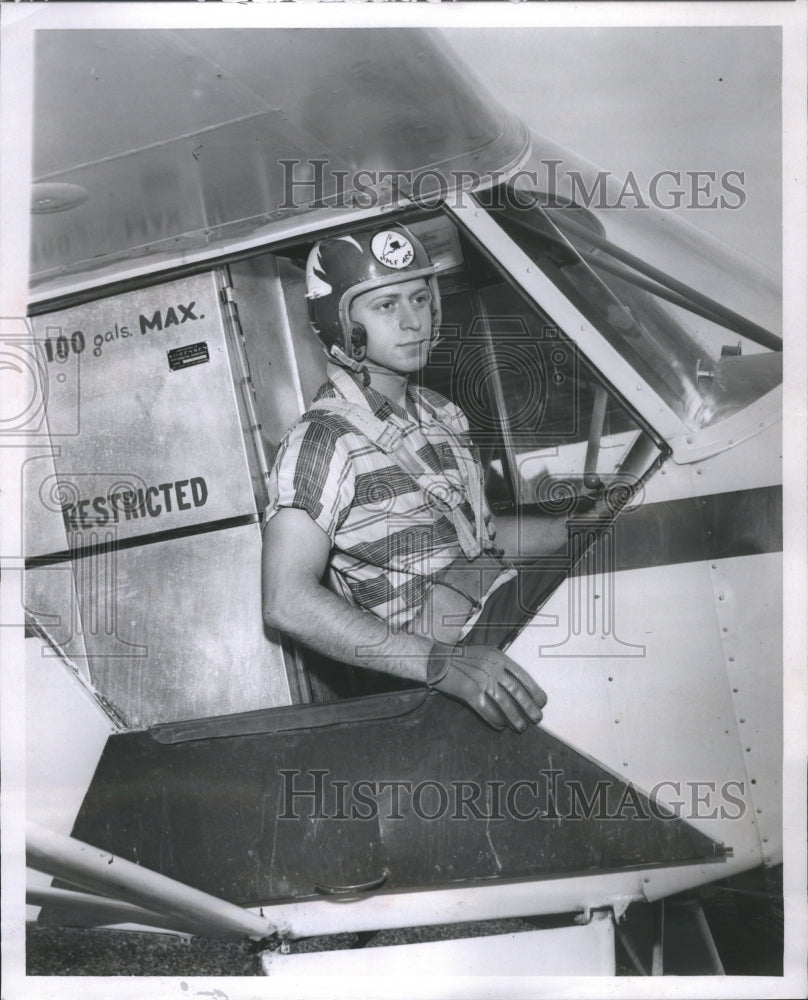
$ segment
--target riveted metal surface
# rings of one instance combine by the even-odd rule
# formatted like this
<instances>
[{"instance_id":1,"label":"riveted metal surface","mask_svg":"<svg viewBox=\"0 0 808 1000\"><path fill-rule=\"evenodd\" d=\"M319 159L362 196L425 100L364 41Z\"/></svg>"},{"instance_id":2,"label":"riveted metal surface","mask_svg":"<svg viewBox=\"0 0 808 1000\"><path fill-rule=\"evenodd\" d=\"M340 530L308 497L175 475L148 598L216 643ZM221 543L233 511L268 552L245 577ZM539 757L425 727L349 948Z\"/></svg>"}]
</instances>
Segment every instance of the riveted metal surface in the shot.
<instances>
[{"instance_id":1,"label":"riveted metal surface","mask_svg":"<svg viewBox=\"0 0 808 1000\"><path fill-rule=\"evenodd\" d=\"M782 602L782 558L778 552L755 557L753 563L743 558L716 560L711 566L723 656L735 711L738 737L742 748L753 818L759 836L762 859L767 864L777 863L782 857L782 792L781 769L783 750L783 732L781 706L783 652L780 633L766 625L766 618L778 617Z\"/></svg>"},{"instance_id":2,"label":"riveted metal surface","mask_svg":"<svg viewBox=\"0 0 808 1000\"><path fill-rule=\"evenodd\" d=\"M656 475L647 486L652 502L620 516L616 526L612 574L605 588L599 575L566 580L508 651L537 678L549 695L544 724L560 738L593 755L687 815L695 826L734 849L728 867L739 870L777 859L781 832L781 609L778 574L782 536L780 487L761 484L771 481L767 469L752 468L749 454L720 482L709 466L716 461L726 468L730 456L720 455L706 463L703 477L674 465L670 476ZM595 634L578 625L571 612L577 599L590 607ZM654 884L684 889L687 879L666 875ZM597 608L602 600L609 600L611 609ZM698 495L702 487L718 492ZM732 489L733 484L758 488Z\"/></svg>"}]
</instances>

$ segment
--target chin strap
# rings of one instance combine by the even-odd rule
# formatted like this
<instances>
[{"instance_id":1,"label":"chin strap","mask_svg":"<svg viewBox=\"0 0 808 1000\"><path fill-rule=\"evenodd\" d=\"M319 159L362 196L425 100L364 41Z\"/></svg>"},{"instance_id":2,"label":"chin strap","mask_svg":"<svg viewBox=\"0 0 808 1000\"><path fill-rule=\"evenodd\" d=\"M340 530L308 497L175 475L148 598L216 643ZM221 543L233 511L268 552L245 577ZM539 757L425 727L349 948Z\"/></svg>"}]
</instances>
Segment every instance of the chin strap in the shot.
<instances>
[{"instance_id":1,"label":"chin strap","mask_svg":"<svg viewBox=\"0 0 808 1000\"><path fill-rule=\"evenodd\" d=\"M371 380L371 373L383 374L387 375L392 374L389 370L361 361L351 358L339 347L333 346L328 355L329 359L341 367L347 368L362 378L364 388L369 388ZM408 383L408 376L401 373L400 377L403 382Z\"/></svg>"},{"instance_id":2,"label":"chin strap","mask_svg":"<svg viewBox=\"0 0 808 1000\"><path fill-rule=\"evenodd\" d=\"M351 358L337 345L333 345L328 352L328 357L338 365L342 367L347 368L362 378L364 387L367 388L370 384L370 374L366 365L356 360Z\"/></svg>"}]
</instances>

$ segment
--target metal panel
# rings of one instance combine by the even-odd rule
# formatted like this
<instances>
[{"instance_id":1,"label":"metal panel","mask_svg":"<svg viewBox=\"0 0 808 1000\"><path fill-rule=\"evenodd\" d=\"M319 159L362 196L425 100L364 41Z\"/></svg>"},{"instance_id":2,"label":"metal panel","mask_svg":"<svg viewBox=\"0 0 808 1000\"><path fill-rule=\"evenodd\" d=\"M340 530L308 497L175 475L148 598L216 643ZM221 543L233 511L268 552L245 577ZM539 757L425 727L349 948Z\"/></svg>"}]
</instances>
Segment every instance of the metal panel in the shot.
<instances>
[{"instance_id":1,"label":"metal panel","mask_svg":"<svg viewBox=\"0 0 808 1000\"><path fill-rule=\"evenodd\" d=\"M23 515L22 526L23 554L28 556L46 553L64 552L69 546L67 531L62 511L63 504L70 503L74 496L71 486L63 487L56 472L55 459L61 450L56 437L53 451L32 452L23 465L22 474L23 494L21 508Z\"/></svg>"},{"instance_id":2,"label":"metal panel","mask_svg":"<svg viewBox=\"0 0 808 1000\"><path fill-rule=\"evenodd\" d=\"M261 958L264 971L269 976L294 976L304 980L310 976L340 976L344 987L346 977L361 977L367 984L367 977L377 977L379 991L389 996L390 984L401 983L402 996L411 996L415 969L420 983L429 982L430 976L467 976L495 978L494 994L503 994L503 976L613 976L615 972L614 927L610 914L600 913L593 916L588 924L533 931L412 944L364 948L359 963L353 950L293 954L285 954L281 951L266 951ZM360 995L352 988L351 995Z\"/></svg>"},{"instance_id":3,"label":"metal panel","mask_svg":"<svg viewBox=\"0 0 808 1000\"><path fill-rule=\"evenodd\" d=\"M264 629L261 610L260 567L261 548L260 529L256 523L129 548L111 549L74 560L77 599L72 628L81 631L93 686L131 727L140 728L160 722L245 711L290 703L290 697L283 651L276 639ZM38 609L63 614L62 578L66 575L63 564L38 570Z\"/></svg>"},{"instance_id":4,"label":"metal panel","mask_svg":"<svg viewBox=\"0 0 808 1000\"><path fill-rule=\"evenodd\" d=\"M383 884L385 891L438 885L487 884L500 879L535 879L689 863L723 868L723 848L685 822L660 813L616 775L536 727L522 735L492 731L463 706L442 697L419 692L377 696L379 719L352 718L367 702L297 708L299 728L288 730L290 709L280 711L282 731L272 732L270 713L264 713L266 731L249 735L161 744L151 733L125 734L110 738L73 833L76 837L223 898L248 906L297 897L346 899ZM580 794L596 804L586 817Z\"/></svg>"},{"instance_id":5,"label":"metal panel","mask_svg":"<svg viewBox=\"0 0 808 1000\"><path fill-rule=\"evenodd\" d=\"M534 881L493 883L456 888L399 893L375 893L351 900L349 905L336 905L328 898L318 901L304 900L261 907L275 925L284 928L290 937L308 937L316 935L468 922L482 920L588 911L595 908L611 907L617 915L622 914L631 902L644 900L644 889L650 873L648 869L613 873L596 872L570 877L543 880L539 885ZM664 869L692 880L696 871L704 882L713 880L716 873L714 866L698 867Z\"/></svg>"},{"instance_id":6,"label":"metal panel","mask_svg":"<svg viewBox=\"0 0 808 1000\"><path fill-rule=\"evenodd\" d=\"M411 167L466 153L497 138L503 125L504 112L434 34L414 29L274 29L186 30L44 30L37 32L37 62L35 174L39 176L146 147L262 111L280 109L301 132L344 154L345 161L370 149L385 166ZM130 118L126 104L135 90L141 99ZM102 117L109 118L109 127L97 128Z\"/></svg>"},{"instance_id":7,"label":"metal panel","mask_svg":"<svg viewBox=\"0 0 808 1000\"><path fill-rule=\"evenodd\" d=\"M780 552L764 555L720 560L712 568L728 683L731 687L739 735L743 749L750 800L753 805L763 861L768 865L782 861L783 769L783 722L781 694L783 690L783 647L780 629L771 627L771 621L782 622L783 563Z\"/></svg>"},{"instance_id":8,"label":"metal panel","mask_svg":"<svg viewBox=\"0 0 808 1000\"><path fill-rule=\"evenodd\" d=\"M52 646L43 645L42 656L57 656L56 648L73 662L85 681L89 681L86 652L80 620L72 563L67 560L45 566L28 565L22 578L23 606L34 627L47 636ZM62 503L70 498L63 492L55 469L53 453L48 452L27 458L23 468L23 549L30 548L44 552L62 552L69 548L67 531L62 514Z\"/></svg>"},{"instance_id":9,"label":"metal panel","mask_svg":"<svg viewBox=\"0 0 808 1000\"><path fill-rule=\"evenodd\" d=\"M427 32L405 29L269 30L215 31L39 31L36 56L35 196L47 207L34 217L32 236L33 285L59 281L67 274L87 274L105 266L172 250L177 264L188 249L221 246L244 235L279 227L327 198L344 207L351 203L349 172L379 171L376 180L365 172L355 183L378 202L391 200L390 173L425 171L415 193L424 197L453 185L452 170L480 178L514 164L528 146L526 128L506 113ZM86 194L62 212L53 209L63 190Z\"/></svg>"},{"instance_id":10,"label":"metal panel","mask_svg":"<svg viewBox=\"0 0 808 1000\"><path fill-rule=\"evenodd\" d=\"M298 368L297 349L278 268L291 269L290 263L267 254L234 264L230 268L234 298L237 303L257 412L266 453L271 461L285 432L298 418L312 398L306 398L301 388L302 371ZM325 379L325 356L306 320L312 360ZM305 311L305 280L298 290L301 308Z\"/></svg>"},{"instance_id":11,"label":"metal panel","mask_svg":"<svg viewBox=\"0 0 808 1000\"><path fill-rule=\"evenodd\" d=\"M726 874L754 867L761 860L754 810L735 709L727 678L714 599L710 563L694 562L571 578L543 606L542 615L518 637L508 652L539 681L549 696L543 724L553 734L597 758L643 790L653 792L703 832L733 849ZM743 556L753 578L760 562L777 556ZM776 679L768 691L770 705L779 704L780 690ZM586 612L576 620L590 626L576 628L574 614L582 605ZM683 877L678 889L694 884Z\"/></svg>"},{"instance_id":12,"label":"metal panel","mask_svg":"<svg viewBox=\"0 0 808 1000\"><path fill-rule=\"evenodd\" d=\"M69 834L109 734L114 730L113 725L85 687L79 683L68 665L54 656L52 651L41 639L31 637L25 641L25 698L31 714L25 733L25 812L27 819L41 824L58 833ZM40 873L28 873L27 884L31 887L47 887L52 879ZM28 910L27 919L34 919L37 910Z\"/></svg>"},{"instance_id":13,"label":"metal panel","mask_svg":"<svg viewBox=\"0 0 808 1000\"><path fill-rule=\"evenodd\" d=\"M27 567L23 579L23 601L26 612L39 636L49 642L43 650L44 657L64 655L74 664L84 680L91 684L84 630L81 620L79 601L72 562L68 560L47 566Z\"/></svg>"},{"instance_id":14,"label":"metal panel","mask_svg":"<svg viewBox=\"0 0 808 1000\"><path fill-rule=\"evenodd\" d=\"M47 414L53 446L56 480L28 481L33 520L26 536L26 557L52 554L52 532L39 531L42 518L61 508L72 549L92 542L97 534L122 540L256 512L253 498L214 275L201 275L91 303L34 320L47 374ZM63 366L72 374L62 380Z\"/></svg>"},{"instance_id":15,"label":"metal panel","mask_svg":"<svg viewBox=\"0 0 808 1000\"><path fill-rule=\"evenodd\" d=\"M620 517L615 528L612 558L603 575L575 576L563 584L508 651L540 681L548 695L544 725L561 738L595 756L649 791L662 782L659 795L680 808L698 828L735 849L727 867L737 872L777 858L781 832L781 651L782 608L780 600L781 496L779 483L780 435L772 428L753 440L693 467L669 463L647 485L646 501ZM682 874L652 877L653 892L678 891L694 884Z\"/></svg>"},{"instance_id":16,"label":"metal panel","mask_svg":"<svg viewBox=\"0 0 808 1000\"><path fill-rule=\"evenodd\" d=\"M307 156L321 160L329 154L322 146L309 143L307 149L278 111L262 113L107 160L75 167L35 186L35 191L59 190L54 185L72 184L94 196L68 211L33 216L32 273L47 273L67 261L78 262L88 271L107 259L149 257L163 240L173 239L177 251L207 246L210 234L230 224L229 232L251 232L282 204L285 172L278 157L305 164ZM333 169L345 168L344 162L334 157Z\"/></svg>"},{"instance_id":17,"label":"metal panel","mask_svg":"<svg viewBox=\"0 0 808 1000\"><path fill-rule=\"evenodd\" d=\"M269 707L291 701L284 655L278 640L264 631L260 598L260 538L255 499L215 275L207 274L104 299L35 320L46 384L45 389L52 456L33 457L26 465L26 607L47 635L86 671L98 695L130 726Z\"/></svg>"}]
</instances>

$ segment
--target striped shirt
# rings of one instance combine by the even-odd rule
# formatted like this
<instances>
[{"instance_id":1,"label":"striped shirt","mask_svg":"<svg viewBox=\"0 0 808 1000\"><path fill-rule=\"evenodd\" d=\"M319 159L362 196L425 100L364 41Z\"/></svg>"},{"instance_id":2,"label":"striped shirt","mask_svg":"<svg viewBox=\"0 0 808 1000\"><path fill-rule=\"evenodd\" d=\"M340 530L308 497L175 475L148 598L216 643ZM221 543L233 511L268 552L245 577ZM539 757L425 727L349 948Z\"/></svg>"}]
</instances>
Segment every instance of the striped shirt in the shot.
<instances>
[{"instance_id":1,"label":"striped shirt","mask_svg":"<svg viewBox=\"0 0 808 1000\"><path fill-rule=\"evenodd\" d=\"M435 578L462 553L452 521L397 462L361 432L342 414L316 408L305 413L283 438L270 476L266 522L281 508L302 508L330 538L332 546L327 579L330 589L399 629L419 614ZM407 393L418 419L371 388L362 388L346 371L329 365L329 380L319 390L315 399L346 399L364 406L379 420L388 421L394 413L407 445L429 468L462 490L464 483L449 440L460 438L474 461L477 453L469 438L467 420L459 408L435 391L410 386ZM476 523L475 513L466 499L460 509L473 531ZM493 540L484 526L483 550L493 550Z\"/></svg>"}]
</instances>

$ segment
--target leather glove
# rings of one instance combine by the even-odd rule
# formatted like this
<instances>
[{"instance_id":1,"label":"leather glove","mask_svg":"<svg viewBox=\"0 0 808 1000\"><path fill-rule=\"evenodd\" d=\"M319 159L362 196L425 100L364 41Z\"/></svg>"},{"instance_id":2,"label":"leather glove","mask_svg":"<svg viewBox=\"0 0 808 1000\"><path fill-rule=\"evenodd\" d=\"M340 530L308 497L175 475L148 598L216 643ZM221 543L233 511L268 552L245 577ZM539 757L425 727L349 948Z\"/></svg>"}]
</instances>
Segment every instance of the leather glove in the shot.
<instances>
[{"instance_id":1,"label":"leather glove","mask_svg":"<svg viewBox=\"0 0 808 1000\"><path fill-rule=\"evenodd\" d=\"M530 724L537 724L542 718L542 709L547 699L546 694L518 664L497 648L490 646L449 646L435 643L430 652L427 671L427 686L467 705L494 729L501 730L507 725L520 734Z\"/></svg>"}]
</instances>

